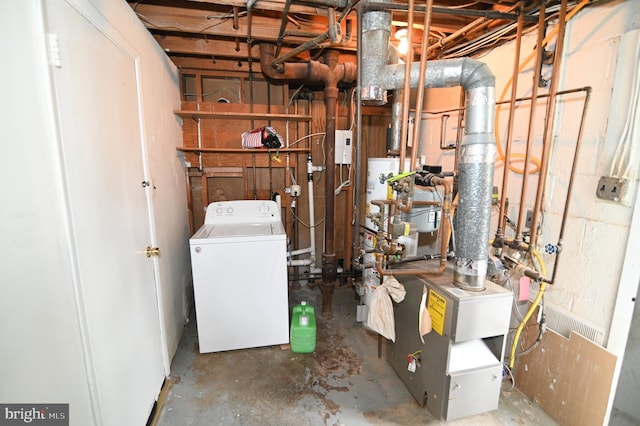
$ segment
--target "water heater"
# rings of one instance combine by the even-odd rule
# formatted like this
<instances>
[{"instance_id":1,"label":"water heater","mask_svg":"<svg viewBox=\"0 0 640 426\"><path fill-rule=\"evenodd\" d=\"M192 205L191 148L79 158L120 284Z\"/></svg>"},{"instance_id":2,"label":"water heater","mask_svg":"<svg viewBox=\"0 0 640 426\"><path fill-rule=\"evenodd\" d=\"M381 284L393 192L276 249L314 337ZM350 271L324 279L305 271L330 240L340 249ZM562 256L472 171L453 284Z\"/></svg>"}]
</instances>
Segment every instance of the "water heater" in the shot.
<instances>
[{"instance_id":1,"label":"water heater","mask_svg":"<svg viewBox=\"0 0 640 426\"><path fill-rule=\"evenodd\" d=\"M372 201L377 200L393 198L393 194L388 195L388 186L386 182L386 177L391 173L397 176L399 169L399 158L395 157L384 157L382 158L369 158L368 162L366 190L365 205L365 212L367 216L372 213L376 213L380 210L378 206L370 204ZM375 229L372 221L366 216L365 223L368 228ZM406 158L405 163L404 172L410 169L410 160Z\"/></svg>"}]
</instances>

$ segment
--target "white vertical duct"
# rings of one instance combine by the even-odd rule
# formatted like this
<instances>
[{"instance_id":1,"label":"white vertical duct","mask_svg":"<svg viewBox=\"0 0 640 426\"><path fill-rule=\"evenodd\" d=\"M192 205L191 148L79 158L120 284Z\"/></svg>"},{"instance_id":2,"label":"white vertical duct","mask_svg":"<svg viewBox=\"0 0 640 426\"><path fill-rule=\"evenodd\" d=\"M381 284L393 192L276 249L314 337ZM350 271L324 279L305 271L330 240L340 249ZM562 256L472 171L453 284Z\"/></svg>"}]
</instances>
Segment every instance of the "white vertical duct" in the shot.
<instances>
[{"instance_id":1,"label":"white vertical duct","mask_svg":"<svg viewBox=\"0 0 640 426\"><path fill-rule=\"evenodd\" d=\"M454 273L454 283L465 290L483 291L487 270L488 246L495 151L496 147L493 126L495 105L494 92L495 80L493 74L485 64L470 58L448 60L436 60L428 62L425 78L424 88L436 88L462 86L466 93L465 134L459 149L459 189L456 228L457 249ZM405 69L404 65L388 64L389 38L391 30L391 13L384 11L369 11L363 15L362 88L361 99L364 104L381 105L386 103L386 90L403 89ZM418 85L420 65L416 63L412 65L410 73L410 87L414 89Z\"/></svg>"}]
</instances>

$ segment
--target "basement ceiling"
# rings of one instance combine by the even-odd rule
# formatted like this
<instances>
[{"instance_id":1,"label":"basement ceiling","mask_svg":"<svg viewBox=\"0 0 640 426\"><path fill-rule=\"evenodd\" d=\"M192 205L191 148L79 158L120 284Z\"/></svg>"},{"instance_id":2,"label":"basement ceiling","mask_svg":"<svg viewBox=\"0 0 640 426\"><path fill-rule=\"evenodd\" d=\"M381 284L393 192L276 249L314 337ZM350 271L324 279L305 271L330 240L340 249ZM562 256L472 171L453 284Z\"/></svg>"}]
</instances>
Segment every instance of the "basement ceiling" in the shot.
<instances>
[{"instance_id":1,"label":"basement ceiling","mask_svg":"<svg viewBox=\"0 0 640 426\"><path fill-rule=\"evenodd\" d=\"M380 2L351 0L311 0L304 2L292 0L143 0L127 2L176 65L180 68L227 72L240 72L259 71L259 44L266 43L277 45L278 55L287 55L287 61L306 61L317 58L326 47L342 51L341 61L356 62L357 26L356 8L391 8L394 31L407 27L407 1ZM536 7L527 5L532 2L513 0L434 0L429 33L429 58L445 58L477 55L489 48L515 37L517 17L522 3L525 28L536 24ZM419 53L424 31L425 2L415 2L413 45L414 52ZM330 43L326 35L330 22L339 23L339 32ZM290 52L295 48L314 39L319 41L309 49Z\"/></svg>"}]
</instances>

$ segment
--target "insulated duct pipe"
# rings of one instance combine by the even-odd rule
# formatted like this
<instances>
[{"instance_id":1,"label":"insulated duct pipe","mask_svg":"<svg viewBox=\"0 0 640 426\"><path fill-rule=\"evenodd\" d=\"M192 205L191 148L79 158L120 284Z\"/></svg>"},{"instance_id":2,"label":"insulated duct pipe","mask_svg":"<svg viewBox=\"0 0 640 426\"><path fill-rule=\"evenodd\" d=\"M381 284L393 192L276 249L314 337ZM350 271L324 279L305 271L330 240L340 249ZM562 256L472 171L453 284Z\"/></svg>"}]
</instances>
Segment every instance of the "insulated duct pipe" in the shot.
<instances>
[{"instance_id":1,"label":"insulated duct pipe","mask_svg":"<svg viewBox=\"0 0 640 426\"><path fill-rule=\"evenodd\" d=\"M461 288L474 291L483 291L487 270L488 246L495 151L496 147L493 125L495 105L494 92L495 80L493 75L485 64L470 58L430 61L424 76L424 88L435 88L463 86L466 96L466 118L465 135L460 146L459 173L459 199L456 222L457 249L454 273L454 283ZM362 103L380 105L386 103L386 91L403 88L405 73L404 66L381 63L387 56L391 27L391 13L383 11L373 11L364 13L362 33L363 40ZM410 71L410 87L414 88L418 85L420 64L414 64Z\"/></svg>"},{"instance_id":2,"label":"insulated duct pipe","mask_svg":"<svg viewBox=\"0 0 640 426\"><path fill-rule=\"evenodd\" d=\"M392 102L391 113L391 126L390 131L391 135L389 145L386 153L396 155L400 152L402 129L401 122L402 124L402 110L403 90L400 89L395 91ZM403 168L404 164L399 167Z\"/></svg>"},{"instance_id":3,"label":"insulated duct pipe","mask_svg":"<svg viewBox=\"0 0 640 426\"><path fill-rule=\"evenodd\" d=\"M324 63L313 61L306 63L284 63L279 71L272 66L275 59L274 45L260 44L261 60L261 69L264 75L272 79L304 81L310 83L324 83L324 93L326 113L326 133L324 149L324 156L326 160L325 197L325 217L324 238L325 246L322 258L322 273L323 283L321 287L322 295L322 310L327 313L331 311L331 302L337 273L334 238L335 172L335 164L333 160L335 156L335 138L338 90L338 82L353 82L356 78L356 68L354 63L338 63L338 53L333 50L327 50L324 55Z\"/></svg>"}]
</instances>

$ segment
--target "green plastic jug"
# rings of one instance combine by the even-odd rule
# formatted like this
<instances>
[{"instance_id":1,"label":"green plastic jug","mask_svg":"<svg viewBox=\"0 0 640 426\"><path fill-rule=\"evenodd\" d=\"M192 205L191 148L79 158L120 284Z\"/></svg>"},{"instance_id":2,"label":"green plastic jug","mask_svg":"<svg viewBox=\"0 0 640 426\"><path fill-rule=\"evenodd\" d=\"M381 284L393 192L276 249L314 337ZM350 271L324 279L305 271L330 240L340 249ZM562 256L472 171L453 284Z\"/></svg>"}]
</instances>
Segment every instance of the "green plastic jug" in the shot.
<instances>
[{"instance_id":1,"label":"green plastic jug","mask_svg":"<svg viewBox=\"0 0 640 426\"><path fill-rule=\"evenodd\" d=\"M290 346L293 353L310 353L314 352L316 344L316 320L313 306L308 305L304 300L301 304L294 306L292 313L292 319L290 333Z\"/></svg>"}]
</instances>

